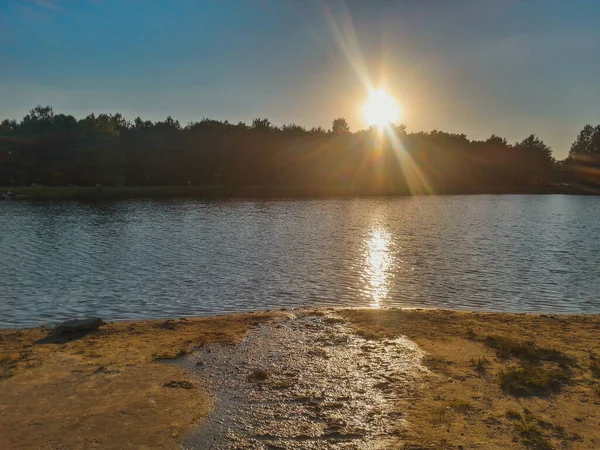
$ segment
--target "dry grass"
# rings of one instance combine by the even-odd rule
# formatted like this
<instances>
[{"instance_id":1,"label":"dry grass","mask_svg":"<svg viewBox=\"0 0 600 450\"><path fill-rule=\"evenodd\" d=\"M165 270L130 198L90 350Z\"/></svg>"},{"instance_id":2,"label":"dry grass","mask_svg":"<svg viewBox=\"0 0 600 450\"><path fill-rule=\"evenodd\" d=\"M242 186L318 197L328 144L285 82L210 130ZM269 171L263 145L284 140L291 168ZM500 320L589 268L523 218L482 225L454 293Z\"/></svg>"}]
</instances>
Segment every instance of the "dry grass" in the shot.
<instances>
[{"instance_id":1,"label":"dry grass","mask_svg":"<svg viewBox=\"0 0 600 450\"><path fill-rule=\"evenodd\" d=\"M589 367L591 373L594 378L600 378L600 363L597 361L594 360L590 362Z\"/></svg>"},{"instance_id":2,"label":"dry grass","mask_svg":"<svg viewBox=\"0 0 600 450\"><path fill-rule=\"evenodd\" d=\"M254 326L274 316L264 313L181 320L109 323L88 335L47 339L48 329L4 330L0 332L0 449L72 449L179 448L178 441L191 425L206 415L212 405L210 397L190 381L187 373L181 366L163 363L168 359L184 355L194 347L213 342L235 344Z\"/></svg>"},{"instance_id":3,"label":"dry grass","mask_svg":"<svg viewBox=\"0 0 600 450\"><path fill-rule=\"evenodd\" d=\"M559 364L569 366L574 364L574 358L555 348L547 348L539 345L533 341L524 341L505 336L489 335L482 341L485 345L495 350L498 357L502 359L514 358L534 364L546 361L555 362Z\"/></svg>"},{"instance_id":4,"label":"dry grass","mask_svg":"<svg viewBox=\"0 0 600 450\"><path fill-rule=\"evenodd\" d=\"M524 448L544 450L562 448L579 449L600 448L600 384L595 376L599 360L593 355L600 354L600 316L547 316L516 314L492 314L429 310L347 310L339 312L364 336L370 339L393 338L403 334L414 340L429 354L424 361L432 373L418 399L408 405L407 416L411 427L398 430L405 449L449 449L470 448L491 449Z\"/></svg>"},{"instance_id":5,"label":"dry grass","mask_svg":"<svg viewBox=\"0 0 600 450\"><path fill-rule=\"evenodd\" d=\"M525 364L517 367L511 367L500 371L499 376L499 383L503 392L517 396L547 395L554 392L559 392L564 384L570 381L570 374L565 368L545 367L529 364Z\"/></svg>"},{"instance_id":6,"label":"dry grass","mask_svg":"<svg viewBox=\"0 0 600 450\"><path fill-rule=\"evenodd\" d=\"M485 375L487 369L491 364L489 360L487 358L483 357L479 357L477 358L473 358L471 359L471 363L474 369L477 373L481 375Z\"/></svg>"},{"instance_id":7,"label":"dry grass","mask_svg":"<svg viewBox=\"0 0 600 450\"><path fill-rule=\"evenodd\" d=\"M473 410L473 406L471 402L461 399L454 399L449 402L449 407L455 411L463 413L466 413Z\"/></svg>"},{"instance_id":8,"label":"dry grass","mask_svg":"<svg viewBox=\"0 0 600 450\"><path fill-rule=\"evenodd\" d=\"M255 370L249 374L247 378L249 382L255 382L259 383L264 382L268 380L270 376L268 372L264 371L265 370L257 369L259 370Z\"/></svg>"},{"instance_id":9,"label":"dry grass","mask_svg":"<svg viewBox=\"0 0 600 450\"><path fill-rule=\"evenodd\" d=\"M538 450L553 450L554 448L549 439L545 437L543 432L538 425L528 422L522 421L516 423L513 427L515 433L522 444L527 448Z\"/></svg>"}]
</instances>

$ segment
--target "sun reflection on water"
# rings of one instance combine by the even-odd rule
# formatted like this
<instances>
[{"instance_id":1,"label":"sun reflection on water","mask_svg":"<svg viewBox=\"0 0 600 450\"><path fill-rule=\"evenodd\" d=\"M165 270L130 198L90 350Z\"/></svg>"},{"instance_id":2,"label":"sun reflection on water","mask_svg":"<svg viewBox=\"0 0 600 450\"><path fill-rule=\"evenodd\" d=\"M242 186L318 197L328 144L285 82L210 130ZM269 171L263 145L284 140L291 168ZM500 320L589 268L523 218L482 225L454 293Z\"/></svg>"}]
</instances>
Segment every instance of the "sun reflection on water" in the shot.
<instances>
[{"instance_id":1,"label":"sun reflection on water","mask_svg":"<svg viewBox=\"0 0 600 450\"><path fill-rule=\"evenodd\" d=\"M365 289L371 300L370 307L380 307L383 300L387 297L389 290L389 270L392 264L392 258L390 253L391 237L387 231L380 227L376 227L371 231L366 243L366 250L365 273L366 284Z\"/></svg>"}]
</instances>

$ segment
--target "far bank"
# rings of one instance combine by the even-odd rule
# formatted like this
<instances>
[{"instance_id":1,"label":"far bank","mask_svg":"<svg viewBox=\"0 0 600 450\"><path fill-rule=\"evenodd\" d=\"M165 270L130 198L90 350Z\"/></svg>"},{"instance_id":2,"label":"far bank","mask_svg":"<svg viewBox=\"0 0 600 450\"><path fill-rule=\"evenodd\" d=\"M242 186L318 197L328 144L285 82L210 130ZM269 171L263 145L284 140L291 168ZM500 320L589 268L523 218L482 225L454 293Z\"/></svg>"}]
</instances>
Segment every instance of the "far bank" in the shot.
<instances>
[{"instance_id":1,"label":"far bank","mask_svg":"<svg viewBox=\"0 0 600 450\"><path fill-rule=\"evenodd\" d=\"M371 189L357 188L350 186L254 186L131 186L117 187L101 186L97 187L39 186L10 186L0 187L0 199L17 200L72 200L93 201L131 199L167 199L182 198L205 199L296 199L353 197L400 196L410 196L414 194L408 191L387 190L376 187ZM415 195L550 195L554 194L571 195L599 195L597 190L563 184L554 185L532 185L512 188L454 189L418 193ZM10 192L15 195L5 195Z\"/></svg>"}]
</instances>

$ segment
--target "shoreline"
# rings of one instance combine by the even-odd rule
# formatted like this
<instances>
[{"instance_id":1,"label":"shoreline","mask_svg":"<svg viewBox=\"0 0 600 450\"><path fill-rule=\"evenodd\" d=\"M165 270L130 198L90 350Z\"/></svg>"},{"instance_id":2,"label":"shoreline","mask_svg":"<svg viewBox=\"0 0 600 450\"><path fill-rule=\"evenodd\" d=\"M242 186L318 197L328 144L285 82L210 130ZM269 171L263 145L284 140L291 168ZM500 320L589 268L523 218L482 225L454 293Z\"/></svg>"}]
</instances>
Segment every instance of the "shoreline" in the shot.
<instances>
[{"instance_id":1,"label":"shoreline","mask_svg":"<svg viewBox=\"0 0 600 450\"><path fill-rule=\"evenodd\" d=\"M172 199L185 198L210 200L215 199L309 199L332 198L403 197L413 196L410 192L399 192L376 190L359 190L349 187L295 186L150 186L104 187L36 187L22 186L20 187L0 187L0 194L10 190L17 196L14 200L87 200L94 201L103 200L148 199ZM508 188L465 189L431 194L430 195L576 195L592 196L600 194L600 192L572 186L535 186Z\"/></svg>"},{"instance_id":2,"label":"shoreline","mask_svg":"<svg viewBox=\"0 0 600 450\"><path fill-rule=\"evenodd\" d=\"M301 308L293 310L265 311L193 318L110 322L94 332L76 336L48 337L49 327L0 330L0 413L0 442L7 448L118 448L158 444L164 448L177 448L190 430L210 413L215 400L201 379L195 380L182 365L169 363L184 359L208 345L237 346L256 326L277 327L277 321L292 321L300 317L336 315L330 320L325 318L333 336L341 321L377 348L388 340L404 335L426 353L424 363L430 372L413 402L389 401L388 407L407 420L409 427L400 427L390 439L400 439L404 448L427 443L427 448L456 449L483 445L487 448L589 448L600 444L600 314L551 314L475 312L434 309ZM395 389L391 381L381 389ZM260 389L270 389L267 381Z\"/></svg>"},{"instance_id":3,"label":"shoreline","mask_svg":"<svg viewBox=\"0 0 600 450\"><path fill-rule=\"evenodd\" d=\"M160 316L137 318L101 318L107 323L128 324L162 322L170 320L193 320L206 319L229 318L254 314L259 314L302 313L308 311L332 311L336 312L343 311L412 311L419 312L434 311L463 314L464 313L484 316L488 315L492 316L499 315L541 317L539 318L568 317L600 317L600 312L561 312L511 311L488 311L484 310L474 311L470 309L428 307L424 306L388 306L382 307L360 306L299 306L287 308L269 308L244 311L222 311L211 313L192 315L175 314L168 316ZM36 325L26 326L14 326L6 327L0 326L0 333L4 332L34 330L38 329L48 331L63 321L78 318L65 315L65 317L58 320ZM82 314L81 318L88 317Z\"/></svg>"},{"instance_id":4,"label":"shoreline","mask_svg":"<svg viewBox=\"0 0 600 450\"><path fill-rule=\"evenodd\" d=\"M475 311L468 309L429 307L418 306L412 307L405 306L401 307L391 306L387 307L351 306L298 306L300 307L258 309L246 311L219 312L195 315L186 315L176 314L169 316L160 316L137 318L102 318L106 323L123 324L149 323L169 321L227 318L234 318L240 316L261 314L270 315L277 315L283 313L302 313L308 311L331 311L335 312L346 311L389 311L426 312L433 311L463 314L464 313L484 316L488 315L492 316L501 315L548 318L559 317L592 317L597 316L600 320L600 312L545 312L523 311L497 311L483 310ZM77 319L77 317L65 317L61 319L42 324L27 326L0 327L0 333L33 330L51 331L54 327L64 320Z\"/></svg>"}]
</instances>

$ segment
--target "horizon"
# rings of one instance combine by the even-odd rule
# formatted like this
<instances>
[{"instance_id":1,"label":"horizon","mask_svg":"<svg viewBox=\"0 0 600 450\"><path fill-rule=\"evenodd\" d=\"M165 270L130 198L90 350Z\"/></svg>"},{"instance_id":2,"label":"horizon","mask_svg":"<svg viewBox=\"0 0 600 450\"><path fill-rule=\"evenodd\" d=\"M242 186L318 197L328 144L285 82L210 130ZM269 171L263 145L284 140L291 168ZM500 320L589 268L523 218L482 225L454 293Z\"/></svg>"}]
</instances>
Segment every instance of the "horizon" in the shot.
<instances>
[{"instance_id":1,"label":"horizon","mask_svg":"<svg viewBox=\"0 0 600 450\"><path fill-rule=\"evenodd\" d=\"M140 115L127 116L117 111L92 111L81 115L77 115L64 111L58 111L51 105L40 105L39 104L30 108L25 115L29 114L38 108L51 108L53 114L58 115L73 116L78 122L92 115L96 117L105 114L111 116L120 114L123 120L130 126L134 125L134 121L139 118L143 121L150 121L154 124L165 121L169 118L178 123L182 130L192 125L200 123L204 121L214 121L225 124L234 125L244 125L250 128L252 127L252 123L255 119L268 121L272 129L282 130L287 126L297 126L308 132L320 129L328 133L332 131L333 122L339 119L347 120L344 116L336 117L327 125L317 125L313 127L309 127L301 123L295 122L277 123L273 121L268 117L254 117L250 120L246 121L237 121L212 117L203 117L197 120L184 122L177 117L170 115L153 120ZM410 130L404 122L399 122L384 124L390 129L404 128L407 134L420 134L418 133L431 134L437 132L451 134L464 135L467 140L474 142L483 142L492 137L496 137L505 139L508 145L515 145L532 135L543 141L543 138L534 133L530 133L523 137L514 141L509 140L504 136L493 134L486 136L481 139L473 138L467 134L458 132L456 133L438 129L424 130ZM380 127L377 125L366 125L362 127L354 129L350 127L349 132L352 134L362 132L366 132ZM15 120L18 124L22 121L24 117L0 117L0 122L5 119L10 120Z\"/></svg>"},{"instance_id":2,"label":"horizon","mask_svg":"<svg viewBox=\"0 0 600 450\"><path fill-rule=\"evenodd\" d=\"M557 1L505 2L462 0L451 5L435 2L384 2L332 1L284 2L236 0L224 6L218 1L170 3L123 4L112 1L72 4L51 0L2 1L0 57L8 64L0 76L1 118L20 119L35 105L51 105L57 112L83 117L92 112L120 113L130 120L138 116L157 122L171 115L183 124L207 118L249 123L254 117L266 117L275 124L295 123L307 127L329 127L335 118L345 117L353 131L368 128L360 112L370 88L386 88L407 111L402 121L410 132L437 130L467 135L471 140L483 140L492 135L504 136L512 144L534 133L551 147L556 158L564 160L576 135L585 124L600 122L600 89L595 81L600 75L600 62L586 56L600 49L600 31L595 28L600 11L592 1L580 1L575 9Z\"/></svg>"}]
</instances>

